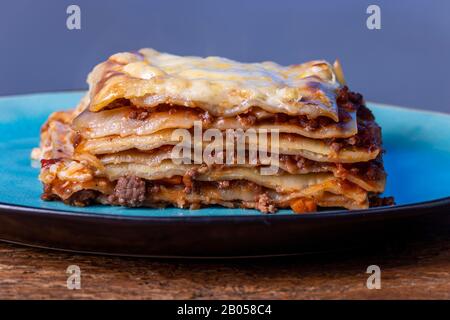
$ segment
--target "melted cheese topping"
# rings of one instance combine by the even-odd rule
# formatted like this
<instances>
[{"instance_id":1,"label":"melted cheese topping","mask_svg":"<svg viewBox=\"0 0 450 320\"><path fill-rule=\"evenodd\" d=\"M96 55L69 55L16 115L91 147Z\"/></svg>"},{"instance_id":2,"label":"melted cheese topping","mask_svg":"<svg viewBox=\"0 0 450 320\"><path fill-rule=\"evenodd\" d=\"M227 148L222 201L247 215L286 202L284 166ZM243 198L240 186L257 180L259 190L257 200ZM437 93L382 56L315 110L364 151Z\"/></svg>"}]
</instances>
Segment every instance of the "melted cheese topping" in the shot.
<instances>
[{"instance_id":1,"label":"melted cheese topping","mask_svg":"<svg viewBox=\"0 0 450 320\"><path fill-rule=\"evenodd\" d=\"M152 107L162 103L175 104L190 107L198 107L206 110L217 116L231 116L244 112L253 106L257 106L269 112L278 112L293 115L306 115L312 119L322 115L339 122L336 102L336 90L340 86L332 66L324 61L313 61L306 63L284 67L273 62L251 63L241 63L226 58L214 57L201 58L189 56L185 57L159 52L152 49L143 49L136 53L122 53L116 54L94 68L88 78L90 89L90 110L95 112L104 108L117 99L124 98L131 100L133 104L143 107Z\"/></svg>"}]
</instances>

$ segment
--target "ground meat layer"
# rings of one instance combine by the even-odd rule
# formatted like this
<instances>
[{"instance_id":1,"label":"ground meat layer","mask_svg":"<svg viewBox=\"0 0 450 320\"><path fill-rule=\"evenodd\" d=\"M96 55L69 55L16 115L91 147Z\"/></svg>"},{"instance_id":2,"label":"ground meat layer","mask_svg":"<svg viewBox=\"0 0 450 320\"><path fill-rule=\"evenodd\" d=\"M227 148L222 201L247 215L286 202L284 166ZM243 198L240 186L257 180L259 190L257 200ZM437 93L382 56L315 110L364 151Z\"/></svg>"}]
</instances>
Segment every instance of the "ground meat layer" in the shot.
<instances>
[{"instance_id":1,"label":"ground meat layer","mask_svg":"<svg viewBox=\"0 0 450 320\"><path fill-rule=\"evenodd\" d=\"M131 207L140 207L144 202L146 194L146 182L142 179L138 177L134 176L126 176L119 179L114 189L114 193L108 197L108 201L113 204Z\"/></svg>"}]
</instances>

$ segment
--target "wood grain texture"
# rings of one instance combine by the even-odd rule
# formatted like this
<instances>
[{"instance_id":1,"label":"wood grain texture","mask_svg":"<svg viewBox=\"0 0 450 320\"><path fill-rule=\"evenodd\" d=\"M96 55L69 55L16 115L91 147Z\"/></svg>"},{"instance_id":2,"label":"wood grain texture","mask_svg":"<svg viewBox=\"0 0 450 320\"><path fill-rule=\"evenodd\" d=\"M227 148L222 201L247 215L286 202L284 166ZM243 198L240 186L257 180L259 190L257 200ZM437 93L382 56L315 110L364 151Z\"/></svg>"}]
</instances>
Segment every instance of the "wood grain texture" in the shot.
<instances>
[{"instance_id":1,"label":"wood grain texture","mask_svg":"<svg viewBox=\"0 0 450 320\"><path fill-rule=\"evenodd\" d=\"M162 260L84 255L29 248L0 242L0 298L5 299L212 299L450 299L450 223L429 226L413 237L404 238L399 232L399 237L373 247L341 252L303 256L239 260ZM81 290L67 290L66 285L66 268L73 264L78 265L82 271ZM366 268L373 263L381 267L381 290L366 289Z\"/></svg>"}]
</instances>

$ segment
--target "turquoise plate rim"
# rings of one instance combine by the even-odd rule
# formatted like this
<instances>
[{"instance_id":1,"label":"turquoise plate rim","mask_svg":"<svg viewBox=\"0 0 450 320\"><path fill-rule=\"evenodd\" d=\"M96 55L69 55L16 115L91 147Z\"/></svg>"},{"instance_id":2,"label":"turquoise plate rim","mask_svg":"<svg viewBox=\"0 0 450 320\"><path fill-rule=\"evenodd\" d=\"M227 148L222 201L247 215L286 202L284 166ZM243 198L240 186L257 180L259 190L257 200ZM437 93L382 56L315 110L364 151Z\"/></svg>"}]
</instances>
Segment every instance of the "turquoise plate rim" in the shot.
<instances>
[{"instance_id":1,"label":"turquoise plate rim","mask_svg":"<svg viewBox=\"0 0 450 320\"><path fill-rule=\"evenodd\" d=\"M21 212L82 217L91 217L96 219L131 220L160 221L167 221L180 220L189 221L193 220L198 221L203 220L233 220L274 219L318 219L331 217L342 218L346 218L360 216L383 214L390 212L391 214L413 210L430 209L447 207L450 208L450 194L449 196L415 203L354 210L344 210L340 209L332 210L325 210L319 213L291 214L281 212L273 214L225 215L218 214L212 215L189 215L187 216L179 215L167 217L161 216L130 215L86 212L47 208L40 208L31 206L16 204L11 204L4 202L0 202L0 212ZM450 114L438 111L407 107L393 104L383 103L372 101L366 101L370 104L376 104L378 108L399 109L405 111L412 111L425 114L432 114L446 117L450 122ZM17 98L41 94L64 93L81 93L86 92L86 89L60 89L48 91L34 91L25 93L6 95L0 96L0 98Z\"/></svg>"}]
</instances>

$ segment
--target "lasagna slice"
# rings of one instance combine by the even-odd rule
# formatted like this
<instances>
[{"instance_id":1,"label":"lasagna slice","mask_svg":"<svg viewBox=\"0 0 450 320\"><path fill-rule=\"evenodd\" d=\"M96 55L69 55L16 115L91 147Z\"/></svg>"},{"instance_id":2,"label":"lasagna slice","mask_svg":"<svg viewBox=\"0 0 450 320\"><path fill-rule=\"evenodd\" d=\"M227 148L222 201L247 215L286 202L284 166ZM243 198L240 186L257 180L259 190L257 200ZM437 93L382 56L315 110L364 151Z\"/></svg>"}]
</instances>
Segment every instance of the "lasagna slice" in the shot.
<instances>
[{"instance_id":1,"label":"lasagna slice","mask_svg":"<svg viewBox=\"0 0 450 320\"><path fill-rule=\"evenodd\" d=\"M381 130L360 94L350 91L346 85L339 62L332 65L322 60L284 67L272 62L242 63L219 57L184 57L143 49L139 51L115 54L95 67L88 77L89 91L74 110L54 112L42 127L40 147L34 150L32 156L41 160L40 178L44 189L42 200L63 200L66 204L81 206L92 204L116 205L132 207L158 207L171 206L194 209L212 205L257 209L267 214L281 208L290 208L297 213L317 211L319 207L368 208L372 204L383 205L392 203L392 199L382 199L377 196L384 191L386 176L383 166Z\"/></svg>"}]
</instances>

